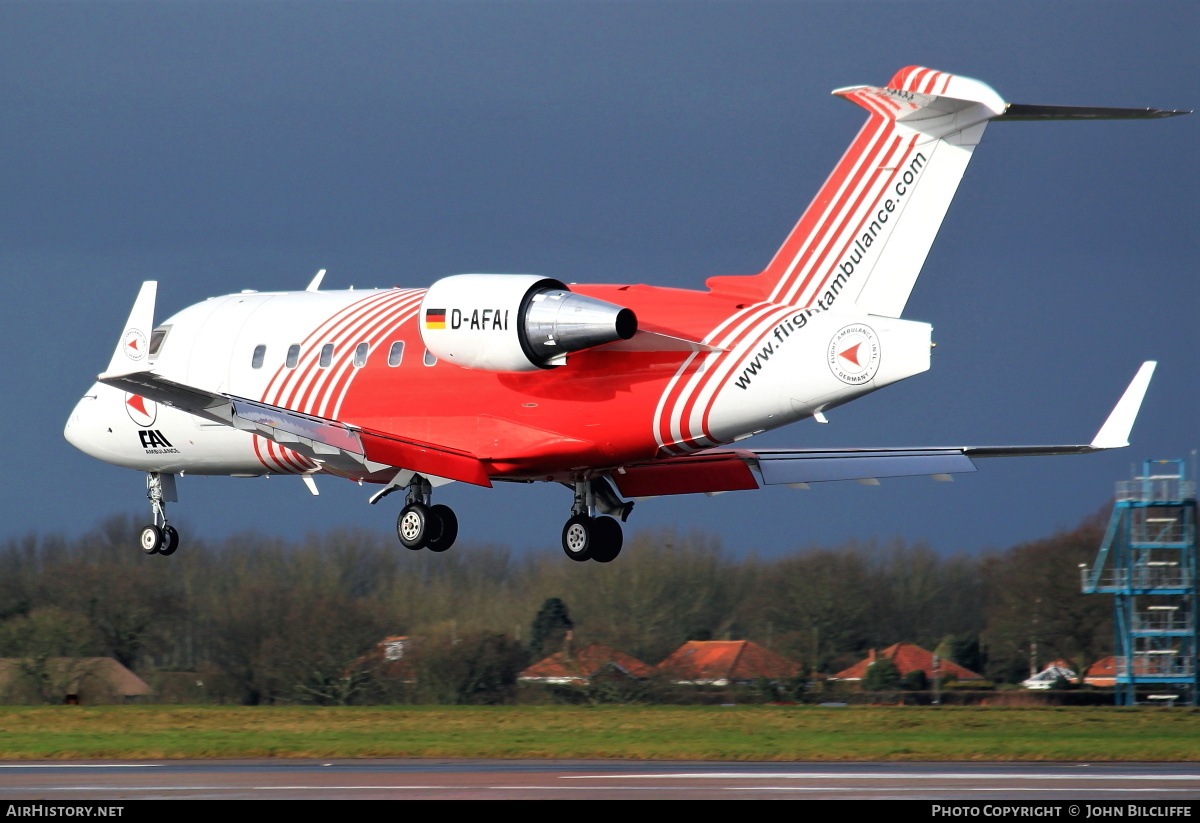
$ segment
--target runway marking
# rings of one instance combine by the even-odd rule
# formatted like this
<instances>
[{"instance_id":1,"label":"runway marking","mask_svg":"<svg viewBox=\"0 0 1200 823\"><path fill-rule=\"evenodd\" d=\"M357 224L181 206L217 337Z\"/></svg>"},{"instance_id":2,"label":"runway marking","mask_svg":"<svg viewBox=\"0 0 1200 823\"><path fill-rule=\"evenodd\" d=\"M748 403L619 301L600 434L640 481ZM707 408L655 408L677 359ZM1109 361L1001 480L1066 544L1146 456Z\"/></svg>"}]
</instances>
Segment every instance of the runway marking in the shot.
<instances>
[{"instance_id":1,"label":"runway marking","mask_svg":"<svg viewBox=\"0 0 1200 823\"><path fill-rule=\"evenodd\" d=\"M193 792L226 790L267 792L278 791L458 791L465 789L496 791L563 791L568 792L591 791L711 791L713 787L691 786L641 786L619 785L614 786L512 785L483 787L466 784L304 786L243 786L229 784L196 786L82 786L78 787L36 786L21 787L18 791L65 792L110 792L133 793L162 792ZM927 791L922 789L897 787L827 786L760 786L746 787L728 786L719 788L724 791L845 792L881 792L906 793ZM958 787L955 792L1023 792L1032 793L1060 791L1064 789L1048 787ZM1088 792L1119 793L1181 793L1193 790L1184 788L1125 788L1093 787ZM7 793L0 788L0 797Z\"/></svg>"},{"instance_id":2,"label":"runway marking","mask_svg":"<svg viewBox=\"0 0 1200 823\"><path fill-rule=\"evenodd\" d=\"M715 772L710 773L631 774L615 775L579 775L563 776L559 779L577 780L620 779L784 779L792 780L811 779L868 780L1084 780L1103 781L1126 780L1170 781L1200 781L1200 773L1180 775L1150 775L1118 774L1102 775L1077 773L1054 775L1032 773L940 774L905 773L880 773L864 774L827 772L815 773L742 773Z\"/></svg>"},{"instance_id":3,"label":"runway marking","mask_svg":"<svg viewBox=\"0 0 1200 823\"><path fill-rule=\"evenodd\" d=\"M68 768L72 769L87 768L153 768L162 767L166 764L137 764L116 763L112 764L0 764L0 769L10 769L33 768L43 769L46 768Z\"/></svg>"}]
</instances>

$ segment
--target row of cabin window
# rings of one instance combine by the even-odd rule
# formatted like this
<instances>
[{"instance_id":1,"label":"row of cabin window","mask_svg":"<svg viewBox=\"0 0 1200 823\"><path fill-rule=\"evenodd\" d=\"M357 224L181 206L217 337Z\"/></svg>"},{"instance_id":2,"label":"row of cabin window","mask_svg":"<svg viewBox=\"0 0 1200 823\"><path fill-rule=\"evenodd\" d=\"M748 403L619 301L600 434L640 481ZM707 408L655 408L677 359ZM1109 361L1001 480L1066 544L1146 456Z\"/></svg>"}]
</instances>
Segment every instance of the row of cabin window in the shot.
<instances>
[{"instance_id":1,"label":"row of cabin window","mask_svg":"<svg viewBox=\"0 0 1200 823\"><path fill-rule=\"evenodd\" d=\"M396 367L401 364L405 346L404 341L396 341L391 344L388 356L388 367ZM370 348L369 344L364 342L355 347L351 364L356 368L361 368L366 365ZM332 364L335 345L328 342L321 347L318 364L320 368L329 368ZM284 365L291 370L298 366L301 348L299 344L293 344L288 348ZM266 355L266 346L261 344L254 348L251 363L252 369L261 369ZM438 359L425 349L423 360L425 366L434 366Z\"/></svg>"}]
</instances>

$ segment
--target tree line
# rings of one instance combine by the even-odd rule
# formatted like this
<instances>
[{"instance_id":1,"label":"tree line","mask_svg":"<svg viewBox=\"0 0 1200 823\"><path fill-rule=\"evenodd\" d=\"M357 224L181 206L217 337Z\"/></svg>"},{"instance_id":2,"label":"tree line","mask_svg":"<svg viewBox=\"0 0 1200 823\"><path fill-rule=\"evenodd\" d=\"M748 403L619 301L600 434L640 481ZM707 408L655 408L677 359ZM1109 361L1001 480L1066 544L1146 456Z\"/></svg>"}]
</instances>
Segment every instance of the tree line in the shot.
<instances>
[{"instance_id":1,"label":"tree line","mask_svg":"<svg viewBox=\"0 0 1200 823\"><path fill-rule=\"evenodd\" d=\"M1079 671L1111 650L1111 600L1079 592L1078 564L1093 561L1108 514L1101 511L1075 528L999 552L943 556L923 544L897 540L800 547L782 556L731 555L706 532L653 531L634 534L617 562L605 565L568 563L557 550L519 554L497 545L462 545L445 554L403 551L390 535L340 529L293 542L249 533L215 541L193 540L171 559L131 551L140 522L115 516L79 539L33 534L0 543L0 657L42 660L56 656L111 656L137 673L186 672L197 682L221 683L207 698L242 703L493 702L512 698L516 672L539 656L559 650L536 635L534 616L553 597L568 606L575 644L600 642L653 665L691 639L748 639L801 663L806 672L833 673L894 642L918 643L1000 683L1028 677L1033 649L1041 666L1056 658L1070 659ZM389 676L376 645L386 636L420 637L419 675Z\"/></svg>"}]
</instances>

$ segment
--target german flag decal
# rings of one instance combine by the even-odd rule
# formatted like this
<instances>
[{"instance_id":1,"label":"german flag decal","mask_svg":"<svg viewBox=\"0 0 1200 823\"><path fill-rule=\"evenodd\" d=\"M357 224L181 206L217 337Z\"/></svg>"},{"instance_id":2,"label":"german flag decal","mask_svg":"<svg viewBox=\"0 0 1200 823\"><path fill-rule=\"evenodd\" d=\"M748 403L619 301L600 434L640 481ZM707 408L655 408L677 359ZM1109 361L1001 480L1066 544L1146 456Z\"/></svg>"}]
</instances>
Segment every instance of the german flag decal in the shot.
<instances>
[{"instance_id":1,"label":"german flag decal","mask_svg":"<svg viewBox=\"0 0 1200 823\"><path fill-rule=\"evenodd\" d=\"M445 320L446 310L440 309L427 309L425 313L425 328L430 329L445 329Z\"/></svg>"}]
</instances>

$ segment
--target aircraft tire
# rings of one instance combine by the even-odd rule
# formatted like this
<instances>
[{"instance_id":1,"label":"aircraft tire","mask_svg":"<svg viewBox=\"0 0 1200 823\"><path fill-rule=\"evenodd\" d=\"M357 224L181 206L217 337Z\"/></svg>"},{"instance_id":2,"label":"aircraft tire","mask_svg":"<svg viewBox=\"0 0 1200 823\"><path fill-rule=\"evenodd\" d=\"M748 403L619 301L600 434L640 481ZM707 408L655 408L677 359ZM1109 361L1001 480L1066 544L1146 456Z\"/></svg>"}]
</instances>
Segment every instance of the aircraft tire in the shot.
<instances>
[{"instance_id":1,"label":"aircraft tire","mask_svg":"<svg viewBox=\"0 0 1200 823\"><path fill-rule=\"evenodd\" d=\"M144 553L148 555L159 554L164 544L164 536L161 530L155 525L151 524L145 526L141 531L139 537L139 544Z\"/></svg>"},{"instance_id":2,"label":"aircraft tire","mask_svg":"<svg viewBox=\"0 0 1200 823\"><path fill-rule=\"evenodd\" d=\"M179 545L179 532L172 526L168 525L164 525L161 529L163 537L163 544L159 551L159 555L168 556L174 553L177 549Z\"/></svg>"},{"instance_id":3,"label":"aircraft tire","mask_svg":"<svg viewBox=\"0 0 1200 823\"><path fill-rule=\"evenodd\" d=\"M438 534L429 538L425 547L434 552L443 552L450 548L456 540L458 532L458 523L456 515L451 508L445 505L440 504L429 507L430 520L436 520L440 525L440 530Z\"/></svg>"},{"instance_id":4,"label":"aircraft tire","mask_svg":"<svg viewBox=\"0 0 1200 823\"><path fill-rule=\"evenodd\" d=\"M565 553L572 561L581 562L590 559L593 545L593 527L594 521L586 515L575 515L568 520L563 529L562 536L562 545Z\"/></svg>"},{"instance_id":5,"label":"aircraft tire","mask_svg":"<svg viewBox=\"0 0 1200 823\"><path fill-rule=\"evenodd\" d=\"M429 510L423 503L415 502L407 505L401 510L397 522L397 535L401 543L407 548L414 551L425 548L429 540L431 529L431 519Z\"/></svg>"},{"instance_id":6,"label":"aircraft tire","mask_svg":"<svg viewBox=\"0 0 1200 823\"><path fill-rule=\"evenodd\" d=\"M594 520L592 526L592 537L591 560L601 563L610 563L620 554L623 544L623 533L619 523L612 517L599 517Z\"/></svg>"}]
</instances>

